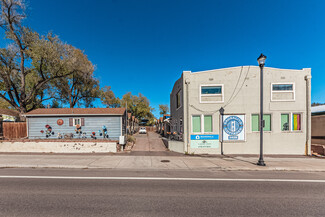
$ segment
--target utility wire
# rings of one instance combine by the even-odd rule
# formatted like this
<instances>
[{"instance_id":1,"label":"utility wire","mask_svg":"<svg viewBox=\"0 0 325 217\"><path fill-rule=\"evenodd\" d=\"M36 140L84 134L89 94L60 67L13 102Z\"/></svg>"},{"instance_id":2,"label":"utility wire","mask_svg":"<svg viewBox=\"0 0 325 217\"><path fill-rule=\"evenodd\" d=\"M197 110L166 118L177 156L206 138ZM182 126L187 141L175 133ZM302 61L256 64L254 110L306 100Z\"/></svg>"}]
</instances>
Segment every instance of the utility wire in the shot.
<instances>
[{"instance_id":1,"label":"utility wire","mask_svg":"<svg viewBox=\"0 0 325 217\"><path fill-rule=\"evenodd\" d=\"M246 81L248 75L249 69L250 71L250 66L248 66L248 67L245 78L244 77L244 81L243 81L241 86L234 97L230 100L228 102L224 107L224 108L228 105L236 98L238 94L241 90Z\"/></svg>"},{"instance_id":2,"label":"utility wire","mask_svg":"<svg viewBox=\"0 0 325 217\"><path fill-rule=\"evenodd\" d=\"M240 87L236 94L234 95L235 92L241 78L243 69L243 65L240 72L240 75L238 79L235 87L231 97L229 99L227 103L223 106L224 108L228 105L236 98L238 94L241 90L246 81L250 68L250 65L248 68L244 79L241 86ZM198 111L202 112L211 113L213 114L219 112L219 108L218 110L208 111L204 111L198 108L197 108L193 105L188 105Z\"/></svg>"}]
</instances>

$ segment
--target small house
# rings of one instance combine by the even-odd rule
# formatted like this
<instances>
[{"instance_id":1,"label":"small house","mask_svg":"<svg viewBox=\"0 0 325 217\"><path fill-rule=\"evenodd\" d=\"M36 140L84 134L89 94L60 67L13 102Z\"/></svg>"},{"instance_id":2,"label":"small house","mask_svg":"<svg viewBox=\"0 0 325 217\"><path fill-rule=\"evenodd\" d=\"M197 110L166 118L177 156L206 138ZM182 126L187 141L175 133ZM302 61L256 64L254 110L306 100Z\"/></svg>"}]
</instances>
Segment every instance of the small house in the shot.
<instances>
[{"instance_id":1,"label":"small house","mask_svg":"<svg viewBox=\"0 0 325 217\"><path fill-rule=\"evenodd\" d=\"M44 139L49 138L53 139L70 138L85 138L103 139L118 140L120 135L121 136L125 134L126 114L125 108L47 108L40 108L25 114L27 121L27 133L29 139Z\"/></svg>"}]
</instances>

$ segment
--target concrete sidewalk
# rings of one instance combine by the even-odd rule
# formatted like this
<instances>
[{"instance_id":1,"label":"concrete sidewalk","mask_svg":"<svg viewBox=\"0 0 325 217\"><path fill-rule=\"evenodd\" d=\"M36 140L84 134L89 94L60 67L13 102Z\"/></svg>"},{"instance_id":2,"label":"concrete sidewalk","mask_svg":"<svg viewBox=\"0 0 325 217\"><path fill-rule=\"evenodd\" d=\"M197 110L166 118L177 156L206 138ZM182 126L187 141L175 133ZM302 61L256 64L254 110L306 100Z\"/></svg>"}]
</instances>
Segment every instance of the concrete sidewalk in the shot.
<instances>
[{"instance_id":1,"label":"concrete sidewalk","mask_svg":"<svg viewBox=\"0 0 325 217\"><path fill-rule=\"evenodd\" d=\"M325 158L303 157L299 156L295 157L265 157L266 166L262 167L255 165L259 157L235 156L237 157L217 156L210 157L198 156L132 156L110 155L77 155L43 154L0 154L0 168L89 168L120 169L151 170L233 170L254 171L258 170L267 171L308 171L312 172L319 171L325 172Z\"/></svg>"}]
</instances>

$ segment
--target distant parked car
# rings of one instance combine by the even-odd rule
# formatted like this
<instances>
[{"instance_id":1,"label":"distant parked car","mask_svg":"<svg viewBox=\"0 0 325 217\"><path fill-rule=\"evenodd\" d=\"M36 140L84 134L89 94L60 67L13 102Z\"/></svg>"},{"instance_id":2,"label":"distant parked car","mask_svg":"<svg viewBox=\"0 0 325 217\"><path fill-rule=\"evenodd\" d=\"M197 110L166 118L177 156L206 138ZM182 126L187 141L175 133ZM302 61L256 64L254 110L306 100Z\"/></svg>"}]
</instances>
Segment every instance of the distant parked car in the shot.
<instances>
[{"instance_id":1,"label":"distant parked car","mask_svg":"<svg viewBox=\"0 0 325 217\"><path fill-rule=\"evenodd\" d=\"M139 131L139 134L146 134L147 132L145 127L141 127Z\"/></svg>"}]
</instances>

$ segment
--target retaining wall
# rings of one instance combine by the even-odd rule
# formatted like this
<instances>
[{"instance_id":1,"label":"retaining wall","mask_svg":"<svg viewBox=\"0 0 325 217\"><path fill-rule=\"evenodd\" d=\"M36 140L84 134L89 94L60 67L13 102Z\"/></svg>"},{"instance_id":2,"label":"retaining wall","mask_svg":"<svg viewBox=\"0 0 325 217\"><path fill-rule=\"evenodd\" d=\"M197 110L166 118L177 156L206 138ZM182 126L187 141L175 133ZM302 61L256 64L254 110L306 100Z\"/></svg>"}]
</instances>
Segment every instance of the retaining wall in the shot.
<instances>
[{"instance_id":1,"label":"retaining wall","mask_svg":"<svg viewBox=\"0 0 325 217\"><path fill-rule=\"evenodd\" d=\"M69 142L45 142L47 141L41 142L11 142L5 141L0 143L0 152L24 152L47 153L100 153L117 152L117 142L85 142L81 141Z\"/></svg>"}]
</instances>

